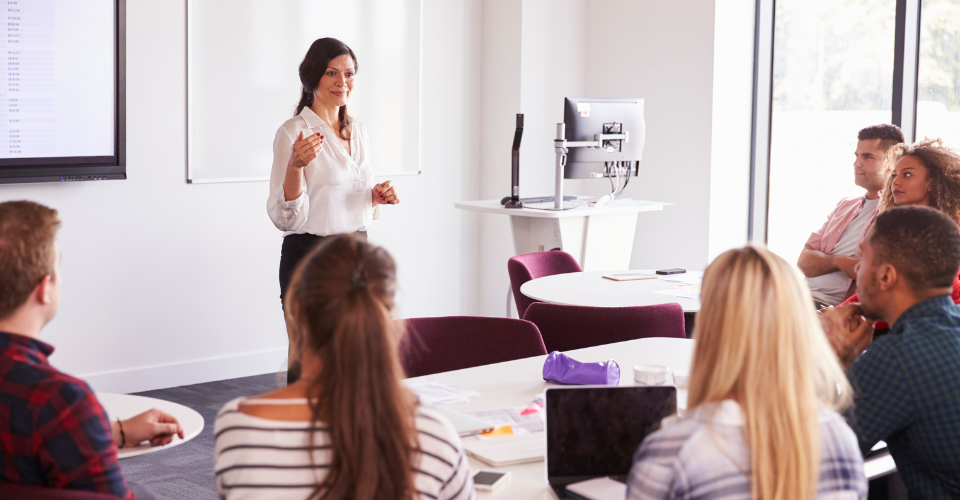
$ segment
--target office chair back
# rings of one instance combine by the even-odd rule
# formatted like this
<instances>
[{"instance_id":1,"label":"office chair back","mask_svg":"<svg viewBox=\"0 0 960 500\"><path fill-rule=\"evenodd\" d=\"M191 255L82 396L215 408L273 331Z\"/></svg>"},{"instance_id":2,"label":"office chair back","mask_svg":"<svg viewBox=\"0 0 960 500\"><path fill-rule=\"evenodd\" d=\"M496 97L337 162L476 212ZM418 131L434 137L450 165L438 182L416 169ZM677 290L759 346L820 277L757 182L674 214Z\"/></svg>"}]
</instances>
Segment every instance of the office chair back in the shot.
<instances>
[{"instance_id":1,"label":"office chair back","mask_svg":"<svg viewBox=\"0 0 960 500\"><path fill-rule=\"evenodd\" d=\"M508 262L508 271L519 317L524 318L525 312L528 306L537 301L522 294L520 289L523 284L530 280L546 276L576 272L582 272L582 269L572 255L563 251L555 250L523 254L510 258Z\"/></svg>"},{"instance_id":2,"label":"office chair back","mask_svg":"<svg viewBox=\"0 0 960 500\"><path fill-rule=\"evenodd\" d=\"M534 324L524 320L503 318L458 316L451 317L413 318L405 320L406 333L400 342L400 352L401 362L409 378L547 354L540 333Z\"/></svg>"},{"instance_id":3,"label":"office chair back","mask_svg":"<svg viewBox=\"0 0 960 500\"><path fill-rule=\"evenodd\" d=\"M674 303L647 306L625 307L594 307L561 305L538 302L530 305L523 318L536 324L541 333L547 351L564 351L649 337L662 337L685 338L684 317L682 306Z\"/></svg>"}]
</instances>

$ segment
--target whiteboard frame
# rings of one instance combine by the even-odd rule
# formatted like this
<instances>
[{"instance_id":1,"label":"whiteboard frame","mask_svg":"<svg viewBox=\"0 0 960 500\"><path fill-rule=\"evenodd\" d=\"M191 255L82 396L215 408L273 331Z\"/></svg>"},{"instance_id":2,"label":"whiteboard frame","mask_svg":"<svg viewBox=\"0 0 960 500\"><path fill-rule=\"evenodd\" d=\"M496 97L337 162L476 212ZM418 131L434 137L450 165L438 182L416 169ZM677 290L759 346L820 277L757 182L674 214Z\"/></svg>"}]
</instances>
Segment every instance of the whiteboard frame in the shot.
<instances>
[{"instance_id":1,"label":"whiteboard frame","mask_svg":"<svg viewBox=\"0 0 960 500\"><path fill-rule=\"evenodd\" d=\"M184 32L185 48L185 116L186 120L185 129L185 160L186 166L185 179L187 184L205 184L251 182L269 182L270 176L223 178L194 178L194 173L191 168L190 129L194 119L191 106L190 49L190 12L192 3L200 0L184 0L185 5ZM418 176L422 174L423 143L423 17L423 0L418 0L418 74L417 91L418 95L417 118L417 170L382 173L374 173L374 177L381 178L404 176Z\"/></svg>"}]
</instances>

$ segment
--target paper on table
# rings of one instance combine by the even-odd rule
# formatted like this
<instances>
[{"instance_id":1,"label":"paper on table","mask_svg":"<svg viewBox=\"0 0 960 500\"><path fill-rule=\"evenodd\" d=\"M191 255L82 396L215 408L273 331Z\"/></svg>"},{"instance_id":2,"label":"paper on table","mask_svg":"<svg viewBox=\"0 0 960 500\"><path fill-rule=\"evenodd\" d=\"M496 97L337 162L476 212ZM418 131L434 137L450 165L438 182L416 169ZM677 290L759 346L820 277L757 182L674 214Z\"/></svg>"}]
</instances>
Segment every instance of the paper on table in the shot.
<instances>
[{"instance_id":1,"label":"paper on table","mask_svg":"<svg viewBox=\"0 0 960 500\"><path fill-rule=\"evenodd\" d=\"M511 426L513 430L514 435L520 435L544 431L544 423L540 412L524 415L522 414L528 407L513 407L511 408L506 408L486 410L468 411L462 413L499 427L504 426Z\"/></svg>"},{"instance_id":2,"label":"paper on table","mask_svg":"<svg viewBox=\"0 0 960 500\"><path fill-rule=\"evenodd\" d=\"M700 299L700 290L675 289L669 290L664 290L652 292L658 294L682 298L693 299Z\"/></svg>"},{"instance_id":3,"label":"paper on table","mask_svg":"<svg viewBox=\"0 0 960 500\"><path fill-rule=\"evenodd\" d=\"M664 275L659 277L660 281L682 284L693 285L700 285L702 282L702 276L698 274L685 273L687 274L673 275Z\"/></svg>"},{"instance_id":4,"label":"paper on table","mask_svg":"<svg viewBox=\"0 0 960 500\"><path fill-rule=\"evenodd\" d=\"M478 392L460 387L456 385L436 381L428 377L424 377L416 380L409 379L404 381L409 388L416 393L421 403L428 404L456 403L469 401L470 397L481 396Z\"/></svg>"}]
</instances>

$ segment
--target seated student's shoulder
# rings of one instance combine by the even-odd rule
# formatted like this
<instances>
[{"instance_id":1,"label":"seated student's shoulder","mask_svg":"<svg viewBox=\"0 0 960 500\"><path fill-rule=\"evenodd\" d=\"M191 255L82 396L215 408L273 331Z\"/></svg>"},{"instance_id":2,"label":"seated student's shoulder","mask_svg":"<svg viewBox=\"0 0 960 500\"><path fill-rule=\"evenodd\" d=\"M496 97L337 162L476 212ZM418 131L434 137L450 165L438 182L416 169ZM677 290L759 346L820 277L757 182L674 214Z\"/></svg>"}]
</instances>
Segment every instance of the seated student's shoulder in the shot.
<instances>
[{"instance_id":1,"label":"seated student's shoulder","mask_svg":"<svg viewBox=\"0 0 960 500\"><path fill-rule=\"evenodd\" d=\"M818 420L821 430L820 438L822 443L836 450L838 454L862 462L862 455L860 454L859 443L856 435L843 416L833 410L822 408L818 411Z\"/></svg>"},{"instance_id":2,"label":"seated student's shoulder","mask_svg":"<svg viewBox=\"0 0 960 500\"><path fill-rule=\"evenodd\" d=\"M57 408L62 408L89 405L97 408L101 407L93 391L85 381L60 371L48 364L26 363L20 362L9 368L5 373L4 381L19 386L18 394L23 400L25 407L32 410L37 410L47 405L51 405ZM7 393L8 398L17 395Z\"/></svg>"},{"instance_id":3,"label":"seated student's shoulder","mask_svg":"<svg viewBox=\"0 0 960 500\"><path fill-rule=\"evenodd\" d=\"M695 438L705 427L698 415L689 415L667 417L662 421L660 429L647 436L643 441L634 458L634 463L641 460L666 463L678 460L682 461L684 452L696 453Z\"/></svg>"},{"instance_id":4,"label":"seated student's shoulder","mask_svg":"<svg viewBox=\"0 0 960 500\"><path fill-rule=\"evenodd\" d=\"M419 442L424 450L439 454L446 459L455 458L463 453L462 443L458 434L451 422L442 415L432 409L422 406L418 406L415 413L415 424L418 431Z\"/></svg>"}]
</instances>

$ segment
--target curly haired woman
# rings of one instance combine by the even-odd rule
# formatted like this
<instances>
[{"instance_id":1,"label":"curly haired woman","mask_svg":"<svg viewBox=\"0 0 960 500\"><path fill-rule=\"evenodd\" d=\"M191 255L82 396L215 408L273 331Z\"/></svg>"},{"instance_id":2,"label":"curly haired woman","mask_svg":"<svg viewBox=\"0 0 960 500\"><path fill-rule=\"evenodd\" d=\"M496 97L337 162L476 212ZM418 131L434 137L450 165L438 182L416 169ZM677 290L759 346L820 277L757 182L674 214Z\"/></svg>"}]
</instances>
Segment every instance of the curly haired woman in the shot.
<instances>
[{"instance_id":1,"label":"curly haired woman","mask_svg":"<svg viewBox=\"0 0 960 500\"><path fill-rule=\"evenodd\" d=\"M879 213L897 206L926 206L939 209L960 225L960 153L956 150L945 146L941 139L927 139L911 144L900 144L893 147L888 151L884 169L886 180L881 197ZM952 296L954 303L960 303L960 276L954 280ZM855 294L842 303L858 302L858 296ZM876 323L876 329L884 329L888 327L883 321Z\"/></svg>"}]
</instances>

